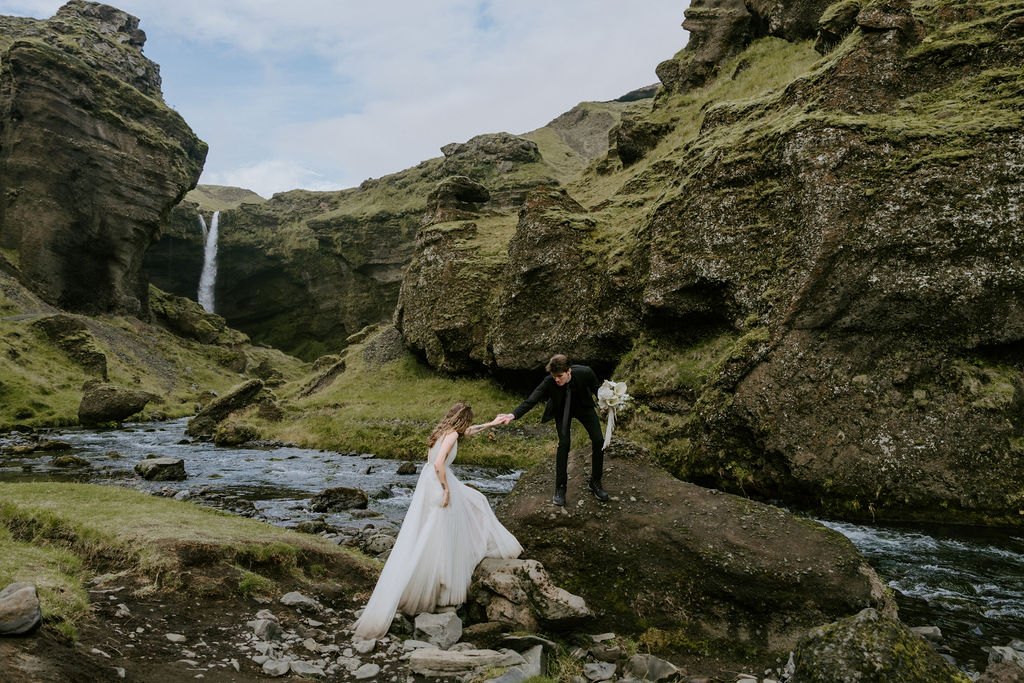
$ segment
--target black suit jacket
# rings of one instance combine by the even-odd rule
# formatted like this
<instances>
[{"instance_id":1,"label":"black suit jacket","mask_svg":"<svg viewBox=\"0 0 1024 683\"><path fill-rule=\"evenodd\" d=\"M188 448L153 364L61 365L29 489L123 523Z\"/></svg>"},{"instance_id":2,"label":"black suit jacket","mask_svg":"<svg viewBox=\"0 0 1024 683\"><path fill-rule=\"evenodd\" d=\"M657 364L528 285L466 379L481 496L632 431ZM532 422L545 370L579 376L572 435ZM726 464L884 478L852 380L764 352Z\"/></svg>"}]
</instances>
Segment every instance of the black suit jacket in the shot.
<instances>
[{"instance_id":1,"label":"black suit jacket","mask_svg":"<svg viewBox=\"0 0 1024 683\"><path fill-rule=\"evenodd\" d=\"M592 368L584 365L571 365L571 379L565 386L559 387L549 373L528 398L513 410L514 417L518 420L542 400L546 400L542 423L562 416L567 387L572 389L572 399L570 405L571 414L578 415L595 409L594 397L601 384Z\"/></svg>"}]
</instances>

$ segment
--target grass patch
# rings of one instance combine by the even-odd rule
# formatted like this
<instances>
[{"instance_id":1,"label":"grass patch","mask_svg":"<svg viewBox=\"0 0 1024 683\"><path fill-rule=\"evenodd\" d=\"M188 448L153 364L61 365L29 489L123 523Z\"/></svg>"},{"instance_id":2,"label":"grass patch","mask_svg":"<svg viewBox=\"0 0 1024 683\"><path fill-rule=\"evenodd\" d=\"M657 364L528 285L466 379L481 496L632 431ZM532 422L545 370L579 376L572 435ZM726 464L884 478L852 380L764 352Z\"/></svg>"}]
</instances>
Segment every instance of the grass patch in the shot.
<instances>
[{"instance_id":1,"label":"grass patch","mask_svg":"<svg viewBox=\"0 0 1024 683\"><path fill-rule=\"evenodd\" d=\"M266 438L296 443L304 447L321 448L343 452L354 451L374 453L381 457L421 460L425 457L429 433L455 401L463 401L473 406L476 423L487 422L498 413L511 411L525 396L501 390L490 378L453 377L439 373L421 364L410 353L376 368L366 366L361 354L368 342L350 346L345 369L325 390L306 398L294 397L310 378L281 387L279 394L287 398L284 419L273 423L253 416L248 418ZM459 448L459 463L524 468L555 449L554 434L545 429L522 429L523 425L535 428L543 411L538 408L513 427L497 427L486 433L464 439Z\"/></svg>"}]
</instances>

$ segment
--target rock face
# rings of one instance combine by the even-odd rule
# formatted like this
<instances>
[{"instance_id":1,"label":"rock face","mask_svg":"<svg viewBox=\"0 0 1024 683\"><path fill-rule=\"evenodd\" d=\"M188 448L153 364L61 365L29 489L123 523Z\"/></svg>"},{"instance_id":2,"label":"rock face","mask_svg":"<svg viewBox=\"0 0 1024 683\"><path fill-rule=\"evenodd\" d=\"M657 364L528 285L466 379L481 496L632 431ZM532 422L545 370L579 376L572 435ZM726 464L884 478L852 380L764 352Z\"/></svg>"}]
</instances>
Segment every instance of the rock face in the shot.
<instances>
[{"instance_id":1,"label":"rock face","mask_svg":"<svg viewBox=\"0 0 1024 683\"><path fill-rule=\"evenodd\" d=\"M1021 78L1024 48L1008 27L1019 11L1008 0L990 8L985 20L953 4L839 3L824 11L826 3L693 3L686 15L693 25L690 45L673 61L652 111L633 115L612 134L622 148L596 163L566 191L533 189L513 232L479 217L422 228L394 320L409 346L437 369L532 377L554 351L629 382L638 406L653 411L620 423L675 475L697 483L818 508L850 518L947 520L995 525L1024 523L1024 355L1024 261L1019 222L1024 117L1020 93L999 84ZM810 45L819 26L825 60ZM786 76L773 76L781 62L793 67Z\"/></svg>"},{"instance_id":2,"label":"rock face","mask_svg":"<svg viewBox=\"0 0 1024 683\"><path fill-rule=\"evenodd\" d=\"M144 266L159 288L180 296L195 297L203 258L203 243L198 217L200 210L207 219L213 210L221 210L215 309L234 328L244 331L254 339L310 360L343 349L349 336L370 324L390 321L397 302L405 268L411 260L421 224L433 225L466 217L515 222L514 214L532 187L563 184L608 148L608 131L625 113L648 109L653 92L645 91L623 102L583 103L539 130L520 136L499 132L444 146L444 155L397 173L364 181L359 187L337 192L286 191L264 202L254 195L225 196L226 188L197 187L170 215Z\"/></svg>"},{"instance_id":3,"label":"rock face","mask_svg":"<svg viewBox=\"0 0 1024 683\"><path fill-rule=\"evenodd\" d=\"M866 609L856 615L816 629L800 642L795 652L795 668L790 680L794 683L830 683L836 681L862 681L866 683L885 683L891 681L911 683L966 683L971 679L944 659L921 637L914 634L899 621L882 616L872 609Z\"/></svg>"},{"instance_id":4,"label":"rock face","mask_svg":"<svg viewBox=\"0 0 1024 683\"><path fill-rule=\"evenodd\" d=\"M19 279L29 288L67 311L146 314L148 284L142 270L142 257L167 213L197 181L208 150L176 112L162 102L158 67L141 53L145 37L135 17L108 6L76 0L65 5L48 21L4 21L0 45L0 181L6 200L0 219L0 247L16 254Z\"/></svg>"},{"instance_id":5,"label":"rock face","mask_svg":"<svg viewBox=\"0 0 1024 683\"><path fill-rule=\"evenodd\" d=\"M137 463L133 469L144 479L156 481L184 481L187 477L183 459L177 458L148 458Z\"/></svg>"},{"instance_id":6,"label":"rock face","mask_svg":"<svg viewBox=\"0 0 1024 683\"><path fill-rule=\"evenodd\" d=\"M112 385L99 383L91 385L84 393L78 411L78 417L81 424L87 426L110 422L120 422L141 411L146 405L157 397L147 392L122 388Z\"/></svg>"},{"instance_id":7,"label":"rock face","mask_svg":"<svg viewBox=\"0 0 1024 683\"><path fill-rule=\"evenodd\" d=\"M42 621L41 607L35 586L27 583L12 583L0 591L0 635L20 635L32 632L39 627Z\"/></svg>"},{"instance_id":8,"label":"rock face","mask_svg":"<svg viewBox=\"0 0 1024 683\"><path fill-rule=\"evenodd\" d=\"M557 584L582 597L599 618L593 628L614 624L617 633L637 633L653 627L684 634L686 638L752 646L779 652L791 648L809 627L871 607L892 609L890 596L850 543L842 535L768 505L684 483L643 461L616 459L607 462L603 484L619 502L598 503L586 489L586 470L577 451L570 455L568 505L557 512L550 504L554 466L551 458L523 475L511 495L499 504L498 517L525 547L524 555L541 561Z\"/></svg>"},{"instance_id":9,"label":"rock face","mask_svg":"<svg viewBox=\"0 0 1024 683\"><path fill-rule=\"evenodd\" d=\"M105 380L107 379L107 358L98 346L84 319L64 314L57 314L40 318L32 322L31 326L42 333L48 340L64 352L72 362L88 372Z\"/></svg>"}]
</instances>

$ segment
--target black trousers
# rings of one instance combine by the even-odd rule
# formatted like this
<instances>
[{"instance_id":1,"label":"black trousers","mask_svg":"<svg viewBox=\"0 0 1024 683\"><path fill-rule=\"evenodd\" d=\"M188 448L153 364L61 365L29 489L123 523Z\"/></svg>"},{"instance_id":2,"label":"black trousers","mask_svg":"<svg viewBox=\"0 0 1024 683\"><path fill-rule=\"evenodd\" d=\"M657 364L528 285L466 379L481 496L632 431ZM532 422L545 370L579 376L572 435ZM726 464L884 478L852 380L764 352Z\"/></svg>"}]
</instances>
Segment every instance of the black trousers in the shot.
<instances>
[{"instance_id":1,"label":"black trousers","mask_svg":"<svg viewBox=\"0 0 1024 683\"><path fill-rule=\"evenodd\" d=\"M591 468L591 480L598 482L602 480L603 460L603 442L604 438L598 416L595 410L591 408L582 415L575 415L570 416L580 422L588 432L592 445ZM558 444L556 456L556 489L565 489L567 485L567 467L571 438L571 418L562 433L561 419L556 424L556 430L558 434Z\"/></svg>"}]
</instances>

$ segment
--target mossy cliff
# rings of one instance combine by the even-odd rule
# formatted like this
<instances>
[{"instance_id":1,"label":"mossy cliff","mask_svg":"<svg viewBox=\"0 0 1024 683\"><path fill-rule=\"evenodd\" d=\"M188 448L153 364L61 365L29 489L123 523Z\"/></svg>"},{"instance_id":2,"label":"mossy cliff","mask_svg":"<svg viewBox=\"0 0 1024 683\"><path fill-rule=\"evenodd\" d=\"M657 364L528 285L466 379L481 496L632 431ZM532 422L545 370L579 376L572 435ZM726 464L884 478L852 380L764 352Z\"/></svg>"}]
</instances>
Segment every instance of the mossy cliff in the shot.
<instances>
[{"instance_id":1,"label":"mossy cliff","mask_svg":"<svg viewBox=\"0 0 1024 683\"><path fill-rule=\"evenodd\" d=\"M369 324L390 320L398 299L403 270L412 258L417 232L424 223L436 222L438 216L425 217L433 193L446 178L462 176L486 187L487 198L468 207L512 227L516 211L530 189L540 185L560 185L574 177L594 158L607 151L607 133L625 113L649 109L651 92L646 90L620 101L581 104L538 130L519 136L501 133L478 136L466 142L445 145L440 156L400 172L365 181L358 187L335 192L290 191L264 201L255 194L227 196L228 188L197 187L171 214L158 241L147 256L146 268L152 280L165 290L194 298L202 264L202 241L197 211L209 222L211 211L220 210L218 273L215 291L216 309L232 326L263 342L310 360L345 348L347 337Z\"/></svg>"},{"instance_id":2,"label":"mossy cliff","mask_svg":"<svg viewBox=\"0 0 1024 683\"><path fill-rule=\"evenodd\" d=\"M0 17L0 187L5 198L0 206L0 247L9 266L24 284L51 303L65 309L85 313L110 312L146 316L148 285L142 270L142 257L169 211L198 180L208 147L195 136L183 119L162 101L158 66L141 55L145 37L135 17L108 6L76 0L65 4L49 21Z\"/></svg>"},{"instance_id":3,"label":"mossy cliff","mask_svg":"<svg viewBox=\"0 0 1024 683\"><path fill-rule=\"evenodd\" d=\"M866 518L947 520L987 524L1024 524L1024 270L1020 221L1024 56L1020 2L968 3L932 0L833 6L783 2L746 8L745 28L735 32L697 4L687 13L693 44L657 70L664 82L651 111L630 114L610 134L612 149L560 190L536 188L523 204L516 223L462 216L422 228L396 316L407 343L438 368L535 374L548 354L559 350L629 382L637 404L622 426L677 475L696 482ZM720 40L720 56L693 68L700 46Z\"/></svg>"}]
</instances>

